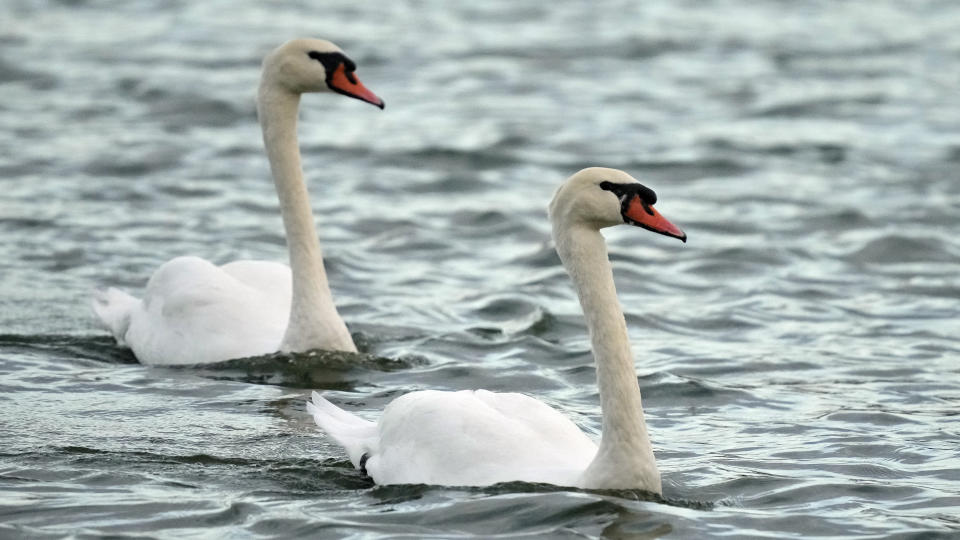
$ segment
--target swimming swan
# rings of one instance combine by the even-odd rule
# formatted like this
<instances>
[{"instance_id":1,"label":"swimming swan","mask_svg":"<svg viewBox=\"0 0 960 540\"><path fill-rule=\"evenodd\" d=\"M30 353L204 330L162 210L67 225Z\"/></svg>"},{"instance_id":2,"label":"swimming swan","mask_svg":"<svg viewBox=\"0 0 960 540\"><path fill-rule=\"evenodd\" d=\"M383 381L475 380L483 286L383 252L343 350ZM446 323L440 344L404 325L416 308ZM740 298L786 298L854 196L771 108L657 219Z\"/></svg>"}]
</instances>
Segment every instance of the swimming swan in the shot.
<instances>
[{"instance_id":1,"label":"swimming swan","mask_svg":"<svg viewBox=\"0 0 960 540\"><path fill-rule=\"evenodd\" d=\"M586 319L595 359L603 420L599 447L565 416L532 397L516 393L496 393L484 390L411 392L389 403L376 424L340 409L315 392L306 407L318 426L345 449L352 463L379 484L417 483L458 486L477 486L509 481L524 481L596 489L639 489L661 493L661 481L647 431L625 320L617 298L611 266L600 229L626 223L686 241L686 234L655 211L656 194L623 171L603 168L587 168L573 175L558 189L549 207L553 238L562 261L574 283Z\"/></svg>"},{"instance_id":2,"label":"swimming swan","mask_svg":"<svg viewBox=\"0 0 960 540\"><path fill-rule=\"evenodd\" d=\"M142 300L114 288L96 292L92 308L121 345L128 345L141 363L148 364L174 365L206 363L276 352L318 349L357 351L351 337L332 300L302 170L297 135L297 115L302 92L334 92L384 108L383 101L365 87L355 76L356 65L334 44L320 39L297 39L285 43L264 58L257 102L258 116L280 204L291 264L243 260L219 266L198 257L178 257L160 266L151 277Z\"/></svg>"}]
</instances>

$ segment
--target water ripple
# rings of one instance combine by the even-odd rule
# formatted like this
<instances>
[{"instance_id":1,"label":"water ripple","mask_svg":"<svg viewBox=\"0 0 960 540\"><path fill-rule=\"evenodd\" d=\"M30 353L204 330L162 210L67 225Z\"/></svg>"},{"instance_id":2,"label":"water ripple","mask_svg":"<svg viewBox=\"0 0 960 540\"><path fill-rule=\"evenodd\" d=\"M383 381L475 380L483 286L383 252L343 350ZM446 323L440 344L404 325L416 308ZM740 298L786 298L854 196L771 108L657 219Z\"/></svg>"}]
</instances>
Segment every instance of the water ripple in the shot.
<instances>
[{"instance_id":1,"label":"water ripple","mask_svg":"<svg viewBox=\"0 0 960 540\"><path fill-rule=\"evenodd\" d=\"M0 228L5 242L0 275L0 536L45 538L141 535L156 537L588 537L951 538L960 530L958 331L960 207L957 5L947 2L725 2L565 3L326 2L324 31L357 61L363 82L387 100L385 111L330 96L305 96L301 110L302 153L332 289L361 354L277 354L191 369L142 367L97 327L88 308L91 288L111 284L139 293L153 268L176 255L195 254L220 263L240 258L286 261L285 240L253 106L260 58L292 33L316 33L316 11L299 4L6 1L12 24L0 29L0 176ZM304 404L313 389L366 418L407 390L483 388L536 394L596 436L602 425L589 337L575 294L551 243L545 206L562 177L592 164L624 168L658 192L658 209L689 232L687 245L634 230L605 230L665 491L663 499L635 492L590 492L518 483L475 489L371 485L312 424Z\"/></svg>"}]
</instances>

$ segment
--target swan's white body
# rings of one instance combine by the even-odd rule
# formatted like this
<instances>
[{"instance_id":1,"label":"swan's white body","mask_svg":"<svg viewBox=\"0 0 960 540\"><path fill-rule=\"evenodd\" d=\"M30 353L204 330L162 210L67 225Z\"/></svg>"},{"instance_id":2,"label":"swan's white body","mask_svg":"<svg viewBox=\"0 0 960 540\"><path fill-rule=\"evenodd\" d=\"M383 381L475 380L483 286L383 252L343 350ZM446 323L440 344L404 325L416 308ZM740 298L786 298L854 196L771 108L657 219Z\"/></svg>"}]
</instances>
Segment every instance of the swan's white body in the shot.
<instances>
[{"instance_id":1,"label":"swan's white body","mask_svg":"<svg viewBox=\"0 0 960 540\"><path fill-rule=\"evenodd\" d=\"M291 272L285 264L260 261L237 261L219 267L199 257L178 257L164 264L155 271L148 283L142 300L112 288L100 294L95 300L94 309L120 344L130 346L140 362L147 364L191 364L266 354L279 350L289 317L291 298Z\"/></svg>"},{"instance_id":2,"label":"swan's white body","mask_svg":"<svg viewBox=\"0 0 960 540\"><path fill-rule=\"evenodd\" d=\"M92 308L121 345L128 345L142 363L167 365L208 363L275 352L320 349L357 351L351 337L333 302L313 221L306 185L302 174L296 125L301 93L336 91L383 107L381 102L352 76L353 65L334 44L321 40L299 39L284 44L265 58L258 97L258 113L283 217L291 265L260 261L238 261L219 266L197 257L178 257L162 265L150 278L142 301L114 288L96 293Z\"/></svg>"},{"instance_id":3,"label":"swan's white body","mask_svg":"<svg viewBox=\"0 0 960 540\"><path fill-rule=\"evenodd\" d=\"M496 393L483 390L466 390L458 392L420 391L404 395L389 404L376 424L361 419L337 408L315 393L308 407L321 427L348 451L351 461L358 466L363 455L369 456L364 464L367 474L380 484L487 485L500 482L515 481L577 485L584 468L596 454L597 446L569 419L536 399L519 393Z\"/></svg>"},{"instance_id":4,"label":"swan's white body","mask_svg":"<svg viewBox=\"0 0 960 540\"><path fill-rule=\"evenodd\" d=\"M604 429L598 446L565 416L534 398L514 393L494 393L483 390L454 392L424 391L410 393L391 402L375 424L340 409L316 393L306 407L320 427L345 448L351 461L379 484L420 483L447 485L483 485L517 480L587 488L633 488L661 492L661 483L647 431L625 321L617 298L606 246L598 229L628 221L685 240L685 235L651 208L652 202L635 200L637 182L625 172L594 167L577 173L561 186L549 208L557 250L574 283L586 318L596 362Z\"/></svg>"}]
</instances>

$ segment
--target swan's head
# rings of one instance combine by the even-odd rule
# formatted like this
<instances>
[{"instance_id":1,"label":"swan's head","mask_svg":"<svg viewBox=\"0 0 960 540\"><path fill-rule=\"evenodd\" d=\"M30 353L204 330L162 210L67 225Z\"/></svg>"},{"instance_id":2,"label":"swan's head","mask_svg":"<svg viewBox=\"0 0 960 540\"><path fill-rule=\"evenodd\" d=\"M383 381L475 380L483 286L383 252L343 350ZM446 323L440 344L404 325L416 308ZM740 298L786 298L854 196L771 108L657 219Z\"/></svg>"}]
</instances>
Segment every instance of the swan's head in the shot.
<instances>
[{"instance_id":1,"label":"swan's head","mask_svg":"<svg viewBox=\"0 0 960 540\"><path fill-rule=\"evenodd\" d=\"M581 225L599 229L616 225L628 224L641 227L654 232L686 241L686 233L662 216L653 206L657 200L656 193L621 170L597 167L582 169L569 178L559 188L549 206L550 217L555 227Z\"/></svg>"},{"instance_id":2,"label":"swan's head","mask_svg":"<svg viewBox=\"0 0 960 540\"><path fill-rule=\"evenodd\" d=\"M263 62L262 84L275 85L294 93L319 92L334 92L367 102L384 109L384 102L364 86L355 75L356 64L351 60L334 44L326 40L302 38L288 41L267 55Z\"/></svg>"}]
</instances>

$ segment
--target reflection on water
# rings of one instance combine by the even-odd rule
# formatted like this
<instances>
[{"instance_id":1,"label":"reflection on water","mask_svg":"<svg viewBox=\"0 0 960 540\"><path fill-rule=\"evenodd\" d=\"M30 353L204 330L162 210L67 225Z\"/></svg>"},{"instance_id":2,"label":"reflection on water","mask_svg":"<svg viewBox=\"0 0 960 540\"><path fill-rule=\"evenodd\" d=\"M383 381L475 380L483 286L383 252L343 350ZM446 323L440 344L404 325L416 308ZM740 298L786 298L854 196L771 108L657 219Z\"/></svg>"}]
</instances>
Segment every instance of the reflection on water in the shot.
<instances>
[{"instance_id":1,"label":"reflection on water","mask_svg":"<svg viewBox=\"0 0 960 540\"><path fill-rule=\"evenodd\" d=\"M436 2L307 5L53 2L8 1L0 28L0 233L5 241L0 273L0 536L45 538L71 535L334 537L414 536L659 537L948 537L960 528L956 411L960 402L957 325L960 251L960 102L955 98L960 57L960 8L950 2L617 2L559 5L500 1L468 6ZM520 484L474 489L371 485L305 415L304 402L311 389L370 419L395 397L412 390L478 388L527 392L564 411L591 434L601 428L594 370L579 305L550 242L544 207L562 178L589 164L623 168L657 190L662 211L690 234L688 245L614 229L606 234L637 361L638 375L666 498ZM97 327L87 305L92 287L110 284L139 292L152 269L171 257L193 253L221 263L238 258L285 259L284 239L252 102L262 53L296 34L334 39L357 63L365 83L391 104L382 113L349 101L309 95L303 102L300 130L306 171L334 294L363 354L280 354L193 368L144 368Z\"/></svg>"}]
</instances>

